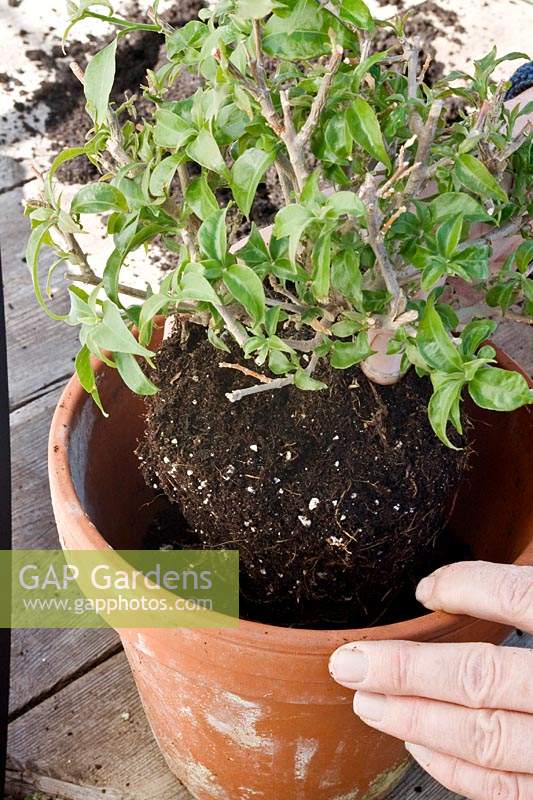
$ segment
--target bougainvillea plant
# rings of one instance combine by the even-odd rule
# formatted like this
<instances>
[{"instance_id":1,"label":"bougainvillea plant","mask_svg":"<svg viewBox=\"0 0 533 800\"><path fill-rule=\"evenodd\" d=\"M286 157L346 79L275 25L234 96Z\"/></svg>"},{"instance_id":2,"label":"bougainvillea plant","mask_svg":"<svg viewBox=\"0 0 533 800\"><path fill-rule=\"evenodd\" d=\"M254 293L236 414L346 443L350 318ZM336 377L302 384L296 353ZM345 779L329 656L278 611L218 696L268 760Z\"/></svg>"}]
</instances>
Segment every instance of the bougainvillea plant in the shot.
<instances>
[{"instance_id":1,"label":"bougainvillea plant","mask_svg":"<svg viewBox=\"0 0 533 800\"><path fill-rule=\"evenodd\" d=\"M326 388L313 374L322 358L339 370L368 362L377 331L387 332L389 354L401 355L401 373L412 367L431 378L434 392L428 409L432 427L449 446L448 423L461 432L460 402L466 392L482 408L508 411L533 401L524 377L495 366L495 350L487 343L500 317L530 322L533 315L531 212L533 182L531 126L523 124L532 107L508 109L504 104L506 84L493 81L494 70L503 60L528 57L517 52L498 59L495 50L474 64L472 74L457 72L428 86L418 41L405 37L405 19L377 23L362 0L223 0L180 29L172 28L154 6L149 24L117 18L108 0L70 0L71 24L92 16L115 24L118 36L92 58L85 73L74 65L83 86L93 127L85 142L58 155L45 179L43 196L28 207L32 228L27 257L39 303L51 314L38 280L39 253L46 244L57 252L56 266L68 264L70 314L57 318L80 328L81 349L75 363L83 387L100 402L90 358L92 353L117 370L135 393L156 393L141 360L151 360L150 342L156 315L179 315L189 323L202 323L213 346L225 351L230 336L242 347L242 363L229 365L257 378L255 384L227 395L233 403L247 395L293 384L306 392ZM151 30L165 37L167 64L146 74L142 116L136 113L136 97L126 97L119 107L109 103L116 67L117 39L138 30ZM249 218L258 186L269 170L276 170L283 199L270 239L252 224L250 237L235 249L228 231ZM127 285L128 254L155 244L167 250L174 264L158 284L139 289ZM84 155L99 169L100 179L81 188L66 209L54 178L62 163ZM84 217L89 214L101 215L115 247L104 265L84 250ZM481 299L472 308L458 308L449 286L459 279L479 289ZM184 70L200 75L201 87L184 101L168 98ZM494 244L507 237L522 237L496 273L489 267ZM390 47L378 48L386 30ZM462 111L450 113L459 98Z\"/></svg>"}]
</instances>

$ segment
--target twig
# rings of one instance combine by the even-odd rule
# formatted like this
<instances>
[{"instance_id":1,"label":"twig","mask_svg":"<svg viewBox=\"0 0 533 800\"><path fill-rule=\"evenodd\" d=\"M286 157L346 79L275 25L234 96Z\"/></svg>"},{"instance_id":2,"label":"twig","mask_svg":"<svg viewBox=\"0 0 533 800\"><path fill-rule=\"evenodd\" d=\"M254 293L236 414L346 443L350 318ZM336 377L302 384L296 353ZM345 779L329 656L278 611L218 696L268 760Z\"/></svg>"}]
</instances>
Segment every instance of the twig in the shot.
<instances>
[{"instance_id":1,"label":"twig","mask_svg":"<svg viewBox=\"0 0 533 800\"><path fill-rule=\"evenodd\" d=\"M418 68L421 43L420 37L416 36L411 40L404 38L400 40L404 50L404 57L407 64L408 90L408 98L413 99L417 97L418 79Z\"/></svg>"},{"instance_id":2,"label":"twig","mask_svg":"<svg viewBox=\"0 0 533 800\"><path fill-rule=\"evenodd\" d=\"M214 306L224 321L226 327L231 334L240 346L244 346L248 338L245 332L241 328L236 317L230 308L218 304Z\"/></svg>"},{"instance_id":3,"label":"twig","mask_svg":"<svg viewBox=\"0 0 533 800\"><path fill-rule=\"evenodd\" d=\"M294 304L275 299L276 298L266 298L265 302L267 306L272 307L278 307L289 312L297 314L300 314L306 309L302 306L295 306Z\"/></svg>"},{"instance_id":4,"label":"twig","mask_svg":"<svg viewBox=\"0 0 533 800\"><path fill-rule=\"evenodd\" d=\"M275 379L267 384L262 383L254 385L254 386L233 391L225 395L230 402L234 403L239 401L245 397L267 391L281 389L294 383L294 376L291 375L285 378Z\"/></svg>"},{"instance_id":5,"label":"twig","mask_svg":"<svg viewBox=\"0 0 533 800\"><path fill-rule=\"evenodd\" d=\"M475 239L462 243L458 249L460 251L476 245L485 244L491 244L496 241L503 238L508 238L520 232L522 228L527 228L533 221L533 215L528 215L524 213L515 218L510 220L501 227L491 230Z\"/></svg>"},{"instance_id":6,"label":"twig","mask_svg":"<svg viewBox=\"0 0 533 800\"><path fill-rule=\"evenodd\" d=\"M360 191L361 198L366 203L366 210L368 237L368 241L375 255L377 264L388 292L392 295L389 317L391 321L404 312L406 305L406 299L404 293L399 284L394 266L388 255L381 230L383 218L379 205L379 200L377 196L377 178L369 172Z\"/></svg>"},{"instance_id":7,"label":"twig","mask_svg":"<svg viewBox=\"0 0 533 800\"><path fill-rule=\"evenodd\" d=\"M279 162L280 161L276 161L275 166L278 178L282 191L284 199L285 205L290 205L292 201L291 196L291 192L292 188L290 183Z\"/></svg>"},{"instance_id":8,"label":"twig","mask_svg":"<svg viewBox=\"0 0 533 800\"><path fill-rule=\"evenodd\" d=\"M407 211L406 206L400 206L391 216L385 223L382 228L382 234L384 234L391 228L394 223L401 215Z\"/></svg>"},{"instance_id":9,"label":"twig","mask_svg":"<svg viewBox=\"0 0 533 800\"><path fill-rule=\"evenodd\" d=\"M284 130L282 137L288 152L291 163L295 173L298 190L301 192L308 176L305 161L305 157L304 152L299 142L297 133L294 126L288 93L286 90L282 89L280 95L284 121Z\"/></svg>"},{"instance_id":10,"label":"twig","mask_svg":"<svg viewBox=\"0 0 533 800\"><path fill-rule=\"evenodd\" d=\"M428 53L424 62L422 69L418 78L418 82L419 84L423 83L425 77L431 64L432 60L432 56Z\"/></svg>"},{"instance_id":11,"label":"twig","mask_svg":"<svg viewBox=\"0 0 533 800\"><path fill-rule=\"evenodd\" d=\"M314 351L321 343L323 339L323 334L319 334L308 340L282 339L283 343L300 352L308 353Z\"/></svg>"},{"instance_id":12,"label":"twig","mask_svg":"<svg viewBox=\"0 0 533 800\"><path fill-rule=\"evenodd\" d=\"M428 176L427 163L429 159L431 151L431 147L435 138L439 121L444 105L443 101L437 100L433 102L429 112L428 117L418 136L418 144L416 156L417 168L412 171L405 189L404 196L410 199L419 196L422 187Z\"/></svg>"},{"instance_id":13,"label":"twig","mask_svg":"<svg viewBox=\"0 0 533 800\"><path fill-rule=\"evenodd\" d=\"M271 383L273 382L273 379L249 369L246 367L237 363L220 362L218 367L223 368L236 370L246 375L254 378L264 384Z\"/></svg>"},{"instance_id":14,"label":"twig","mask_svg":"<svg viewBox=\"0 0 533 800\"><path fill-rule=\"evenodd\" d=\"M255 60L253 67L259 91L262 98L262 107L266 112L268 117L273 118L277 117L270 91L267 84L266 73L263 56L261 28L258 20L253 19L253 34L255 50Z\"/></svg>"},{"instance_id":15,"label":"twig","mask_svg":"<svg viewBox=\"0 0 533 800\"><path fill-rule=\"evenodd\" d=\"M69 270L64 274L67 279L82 283L87 285L96 286L102 283L102 278L99 278L95 273L84 273L78 274ZM137 299L145 300L147 297L147 292L121 283L118 286L118 293Z\"/></svg>"},{"instance_id":16,"label":"twig","mask_svg":"<svg viewBox=\"0 0 533 800\"><path fill-rule=\"evenodd\" d=\"M342 62L343 54L343 46L333 43L332 54L327 65L325 73L321 81L318 92L313 102L307 119L305 123L298 134L298 143L303 147L310 139L315 129L318 124L326 103L327 97L334 78Z\"/></svg>"},{"instance_id":17,"label":"twig","mask_svg":"<svg viewBox=\"0 0 533 800\"><path fill-rule=\"evenodd\" d=\"M506 160L518 150L530 136L533 130L533 121L529 121L518 136L509 143L502 153L497 156L497 160L501 162Z\"/></svg>"},{"instance_id":18,"label":"twig","mask_svg":"<svg viewBox=\"0 0 533 800\"><path fill-rule=\"evenodd\" d=\"M461 327L465 325L472 320L478 318L491 319L510 320L519 323L531 326L533 325L533 318L519 314L510 310L504 312L498 308L490 307L484 303L480 302L472 306L464 307L460 308L456 311Z\"/></svg>"}]
</instances>

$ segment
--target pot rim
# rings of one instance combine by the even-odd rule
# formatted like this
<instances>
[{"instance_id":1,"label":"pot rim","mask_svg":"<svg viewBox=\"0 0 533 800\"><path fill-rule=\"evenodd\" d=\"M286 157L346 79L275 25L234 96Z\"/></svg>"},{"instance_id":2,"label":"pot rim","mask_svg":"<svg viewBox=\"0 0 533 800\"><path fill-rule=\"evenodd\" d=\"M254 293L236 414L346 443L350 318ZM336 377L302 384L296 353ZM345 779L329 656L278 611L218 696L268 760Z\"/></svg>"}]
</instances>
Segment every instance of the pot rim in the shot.
<instances>
[{"instance_id":1,"label":"pot rim","mask_svg":"<svg viewBox=\"0 0 533 800\"><path fill-rule=\"evenodd\" d=\"M197 629L203 635L214 635L228 641L246 641L253 646L261 642L271 650L297 649L303 651L311 647L316 652L326 652L347 641L390 639L435 641L451 631L470 626L474 619L438 611L396 623L386 625L351 629L313 629L284 627L240 619L238 627L219 630L215 629ZM87 543L86 549L107 549L111 547L84 511L74 486L69 461L69 443L72 420L77 417L86 402L94 402L81 385L76 375L73 375L64 389L57 404L51 424L48 448L48 468L53 507L61 506L68 525L81 529L82 537ZM533 379L500 348L496 347L498 365L522 373L533 389ZM518 564L533 564L533 539L524 549L513 563ZM96 374L106 368L102 362L93 360ZM522 410L533 414L531 406Z\"/></svg>"}]
</instances>

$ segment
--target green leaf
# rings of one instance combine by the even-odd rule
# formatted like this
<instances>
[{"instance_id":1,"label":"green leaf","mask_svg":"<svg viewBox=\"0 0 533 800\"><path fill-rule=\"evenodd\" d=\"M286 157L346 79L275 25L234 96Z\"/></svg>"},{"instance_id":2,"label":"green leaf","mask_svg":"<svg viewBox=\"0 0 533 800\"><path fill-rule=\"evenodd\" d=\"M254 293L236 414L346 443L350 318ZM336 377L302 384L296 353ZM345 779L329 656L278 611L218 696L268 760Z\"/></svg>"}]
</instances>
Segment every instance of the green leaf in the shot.
<instances>
[{"instance_id":1,"label":"green leaf","mask_svg":"<svg viewBox=\"0 0 533 800\"><path fill-rule=\"evenodd\" d=\"M151 295L143 304L140 310L138 328L139 326L139 341L144 345L149 344L152 330L152 322L155 316L161 312L171 301L171 298L164 292Z\"/></svg>"},{"instance_id":2,"label":"green leaf","mask_svg":"<svg viewBox=\"0 0 533 800\"><path fill-rule=\"evenodd\" d=\"M210 326L207 331L208 340L214 347L225 352L231 353L230 349L221 337L217 335Z\"/></svg>"},{"instance_id":3,"label":"green leaf","mask_svg":"<svg viewBox=\"0 0 533 800\"><path fill-rule=\"evenodd\" d=\"M526 272L530 264L533 260L533 239L528 239L530 240L523 241L517 249L515 253L515 261L519 271L522 273Z\"/></svg>"},{"instance_id":4,"label":"green leaf","mask_svg":"<svg viewBox=\"0 0 533 800\"><path fill-rule=\"evenodd\" d=\"M294 385L299 389L305 391L317 391L327 389L327 385L324 383L311 377L304 369L298 369L294 376Z\"/></svg>"},{"instance_id":5,"label":"green leaf","mask_svg":"<svg viewBox=\"0 0 533 800\"><path fill-rule=\"evenodd\" d=\"M200 220L205 221L211 214L215 213L219 210L219 206L215 196L208 183L206 176L203 174L191 181L186 191L185 198L188 204L194 213Z\"/></svg>"},{"instance_id":6,"label":"green leaf","mask_svg":"<svg viewBox=\"0 0 533 800\"><path fill-rule=\"evenodd\" d=\"M269 351L268 365L271 372L276 375L283 375L290 371L294 368L291 362L284 353L274 350Z\"/></svg>"},{"instance_id":7,"label":"green leaf","mask_svg":"<svg viewBox=\"0 0 533 800\"><path fill-rule=\"evenodd\" d=\"M255 323L259 323L265 320L265 294L263 285L260 279L251 268L244 265L235 264L224 270L223 277L223 282L231 294L246 310Z\"/></svg>"},{"instance_id":8,"label":"green leaf","mask_svg":"<svg viewBox=\"0 0 533 800\"><path fill-rule=\"evenodd\" d=\"M362 303L362 276L360 268L360 257L358 252L354 250L345 250L333 259L331 274L331 279L333 287L352 303L359 305Z\"/></svg>"},{"instance_id":9,"label":"green leaf","mask_svg":"<svg viewBox=\"0 0 533 800\"><path fill-rule=\"evenodd\" d=\"M270 17L264 29L263 42L263 49L268 55L283 59L294 60L304 60L317 57L331 51L331 46L327 27L340 28L339 24L318 5L315 0L292 0L284 5L290 9L289 13L280 14L281 3L276 2L275 14Z\"/></svg>"},{"instance_id":10,"label":"green leaf","mask_svg":"<svg viewBox=\"0 0 533 800\"><path fill-rule=\"evenodd\" d=\"M156 197L164 196L168 192L178 166L183 162L183 154L174 154L162 160L151 173L149 185L149 190L152 195Z\"/></svg>"},{"instance_id":11,"label":"green leaf","mask_svg":"<svg viewBox=\"0 0 533 800\"><path fill-rule=\"evenodd\" d=\"M153 133L155 144L160 147L175 149L180 149L184 147L196 133L196 130L192 127L190 123L184 120L171 110L163 108L158 108L155 115L156 122Z\"/></svg>"},{"instance_id":12,"label":"green leaf","mask_svg":"<svg viewBox=\"0 0 533 800\"><path fill-rule=\"evenodd\" d=\"M121 212L128 211L128 203L122 192L113 185L102 183L95 183L84 186L80 189L73 199L70 209L72 213L80 214L84 213L89 214L98 213Z\"/></svg>"},{"instance_id":13,"label":"green leaf","mask_svg":"<svg viewBox=\"0 0 533 800\"><path fill-rule=\"evenodd\" d=\"M462 357L448 335L441 318L434 306L433 302L428 301L417 332L417 343L419 351L429 366L441 371L450 373L462 370Z\"/></svg>"},{"instance_id":14,"label":"green leaf","mask_svg":"<svg viewBox=\"0 0 533 800\"><path fill-rule=\"evenodd\" d=\"M494 367L487 366L478 370L469 385L469 393L476 404L482 408L497 411L511 411L528 404L533 403L533 390L530 389L526 380L521 374Z\"/></svg>"},{"instance_id":15,"label":"green leaf","mask_svg":"<svg viewBox=\"0 0 533 800\"><path fill-rule=\"evenodd\" d=\"M47 220L35 226L32 230L28 240L25 257L32 279L34 293L38 302L41 307L50 318L58 321L67 319L68 315L58 315L50 310L43 296L39 283L39 256L43 246L50 243L50 235L49 231L53 224L53 220Z\"/></svg>"},{"instance_id":16,"label":"green leaf","mask_svg":"<svg viewBox=\"0 0 533 800\"><path fill-rule=\"evenodd\" d=\"M460 182L467 188L475 193L485 197L489 197L500 201L504 203L508 203L508 196L502 187L481 161L469 154L463 154L457 158L455 166L455 173Z\"/></svg>"},{"instance_id":17,"label":"green leaf","mask_svg":"<svg viewBox=\"0 0 533 800\"><path fill-rule=\"evenodd\" d=\"M455 410L460 401L462 389L464 385L464 376L455 376L443 380L430 399L428 410L429 421L434 431L440 440L448 447L454 449L459 449L451 443L447 435L447 427L449 420L455 415ZM459 419L455 420L460 424Z\"/></svg>"},{"instance_id":18,"label":"green leaf","mask_svg":"<svg viewBox=\"0 0 533 800\"><path fill-rule=\"evenodd\" d=\"M325 146L321 155L323 160L330 161L334 163L340 162L346 164L353 148L353 139L348 121L348 117L347 113L338 113L330 118L326 124L323 135Z\"/></svg>"},{"instance_id":19,"label":"green leaf","mask_svg":"<svg viewBox=\"0 0 533 800\"><path fill-rule=\"evenodd\" d=\"M424 292L429 292L441 279L446 273L446 265L441 259L432 259L423 269L421 281L421 287Z\"/></svg>"},{"instance_id":20,"label":"green leaf","mask_svg":"<svg viewBox=\"0 0 533 800\"><path fill-rule=\"evenodd\" d=\"M331 366L336 369L347 369L363 361L374 353L369 344L367 332L360 332L357 336L354 342L343 342L335 341L333 345L331 356Z\"/></svg>"},{"instance_id":21,"label":"green leaf","mask_svg":"<svg viewBox=\"0 0 533 800\"><path fill-rule=\"evenodd\" d=\"M458 214L440 226L437 232L437 244L440 255L448 260L454 254L461 239L463 224L463 218L462 214Z\"/></svg>"},{"instance_id":22,"label":"green leaf","mask_svg":"<svg viewBox=\"0 0 533 800\"><path fill-rule=\"evenodd\" d=\"M346 191L342 191L331 195L328 199L328 206L333 210L340 215L346 215L360 217L364 216L365 212L365 208L363 202L354 192Z\"/></svg>"},{"instance_id":23,"label":"green leaf","mask_svg":"<svg viewBox=\"0 0 533 800\"><path fill-rule=\"evenodd\" d=\"M361 0L342 0L339 12L341 18L364 30L369 30L373 29L375 25L374 20L366 4Z\"/></svg>"},{"instance_id":24,"label":"green leaf","mask_svg":"<svg viewBox=\"0 0 533 800\"><path fill-rule=\"evenodd\" d=\"M311 289L316 300L320 302L326 302L329 296L330 282L331 248L331 234L326 234L321 236L315 245L313 251L313 268Z\"/></svg>"},{"instance_id":25,"label":"green leaf","mask_svg":"<svg viewBox=\"0 0 533 800\"><path fill-rule=\"evenodd\" d=\"M107 119L110 94L114 83L117 41L116 37L110 44L91 58L85 72L84 89L87 111L96 126L104 125Z\"/></svg>"},{"instance_id":26,"label":"green leaf","mask_svg":"<svg viewBox=\"0 0 533 800\"><path fill-rule=\"evenodd\" d=\"M227 253L227 241L226 220L227 208L223 209L219 209L209 216L203 223L198 232L198 241L203 252L210 258L224 264Z\"/></svg>"},{"instance_id":27,"label":"green leaf","mask_svg":"<svg viewBox=\"0 0 533 800\"><path fill-rule=\"evenodd\" d=\"M466 325L461 335L461 345L464 356L468 359L474 356L481 344L491 336L497 328L497 324L493 321L489 320L474 320Z\"/></svg>"},{"instance_id":28,"label":"green leaf","mask_svg":"<svg viewBox=\"0 0 533 800\"><path fill-rule=\"evenodd\" d=\"M153 352L140 345L126 325L116 305L106 299L103 303L103 317L100 323L92 328L87 337L87 345L95 344L99 349L108 350L114 353L129 353L149 358L153 355Z\"/></svg>"},{"instance_id":29,"label":"green leaf","mask_svg":"<svg viewBox=\"0 0 533 800\"><path fill-rule=\"evenodd\" d=\"M277 239L289 238L289 256L292 263L295 264L299 244L303 234L307 228L315 218L313 212L309 209L295 203L281 209L276 216L274 228L274 237Z\"/></svg>"},{"instance_id":30,"label":"green leaf","mask_svg":"<svg viewBox=\"0 0 533 800\"><path fill-rule=\"evenodd\" d=\"M275 159L274 151L266 152L258 148L250 148L239 157L233 166L231 173L231 186L234 198L243 214L248 217L253 203L258 186L266 171L271 165Z\"/></svg>"},{"instance_id":31,"label":"green leaf","mask_svg":"<svg viewBox=\"0 0 533 800\"><path fill-rule=\"evenodd\" d=\"M348 110L347 117L352 135L356 142L372 156L390 169L391 164L389 156L386 150L379 122L377 117L373 109L366 100L358 96Z\"/></svg>"},{"instance_id":32,"label":"green leaf","mask_svg":"<svg viewBox=\"0 0 533 800\"><path fill-rule=\"evenodd\" d=\"M198 265L194 265L195 269L187 269L184 274L181 280L181 290L179 294L180 299L195 300L201 302L207 302L217 306L221 304L220 299L209 282L199 270Z\"/></svg>"},{"instance_id":33,"label":"green leaf","mask_svg":"<svg viewBox=\"0 0 533 800\"><path fill-rule=\"evenodd\" d=\"M489 277L489 257L490 251L488 245L479 245L466 248L458 253L454 258L452 262L449 262L450 271L454 272L464 279L471 282L477 283L486 279Z\"/></svg>"},{"instance_id":34,"label":"green leaf","mask_svg":"<svg viewBox=\"0 0 533 800\"><path fill-rule=\"evenodd\" d=\"M508 310L515 300L518 293L518 285L516 281L512 279L503 283L499 283L491 287L486 296L486 301L489 306L494 307L501 307L503 311Z\"/></svg>"},{"instance_id":35,"label":"green leaf","mask_svg":"<svg viewBox=\"0 0 533 800\"><path fill-rule=\"evenodd\" d=\"M252 230L244 246L237 252L237 256L245 262L249 266L260 266L271 261L270 253L266 244L256 224L252 222Z\"/></svg>"},{"instance_id":36,"label":"green leaf","mask_svg":"<svg viewBox=\"0 0 533 800\"><path fill-rule=\"evenodd\" d=\"M135 357L128 353L115 352L114 355L114 361L117 367L119 373L125 383L134 393L144 396L148 396L156 394L158 389L144 374Z\"/></svg>"},{"instance_id":37,"label":"green leaf","mask_svg":"<svg viewBox=\"0 0 533 800\"><path fill-rule=\"evenodd\" d=\"M439 195L432 200L429 205L434 219L437 223L442 222L461 213L467 222L494 222L493 218L489 216L479 202L466 193L460 192L448 192Z\"/></svg>"},{"instance_id":38,"label":"green leaf","mask_svg":"<svg viewBox=\"0 0 533 800\"><path fill-rule=\"evenodd\" d=\"M272 12L273 4L273 0L238 0L236 10L239 17L246 20L249 19L260 19Z\"/></svg>"},{"instance_id":39,"label":"green leaf","mask_svg":"<svg viewBox=\"0 0 533 800\"><path fill-rule=\"evenodd\" d=\"M91 362L91 355L89 349L84 345L78 353L75 360L75 367L77 376L80 383L86 392L90 394L97 405L105 416L107 416L102 404L97 387L94 371Z\"/></svg>"},{"instance_id":40,"label":"green leaf","mask_svg":"<svg viewBox=\"0 0 533 800\"><path fill-rule=\"evenodd\" d=\"M187 148L187 153L190 158L202 166L221 175L225 175L228 170L217 143L211 132L206 129L202 129L196 138L191 142Z\"/></svg>"}]
</instances>

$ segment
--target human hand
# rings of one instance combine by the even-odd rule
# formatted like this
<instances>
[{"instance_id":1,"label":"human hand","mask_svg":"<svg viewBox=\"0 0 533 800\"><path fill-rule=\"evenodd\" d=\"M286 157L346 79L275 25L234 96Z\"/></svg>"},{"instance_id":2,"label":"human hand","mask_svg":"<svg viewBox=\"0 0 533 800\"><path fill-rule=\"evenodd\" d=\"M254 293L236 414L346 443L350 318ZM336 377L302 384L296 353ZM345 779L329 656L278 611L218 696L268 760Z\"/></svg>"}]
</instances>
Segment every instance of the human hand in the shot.
<instances>
[{"instance_id":1,"label":"human hand","mask_svg":"<svg viewBox=\"0 0 533 800\"><path fill-rule=\"evenodd\" d=\"M405 741L408 751L426 771L447 788L472 800L531 800L533 796L533 651L485 644L431 644L395 641L362 641L342 646L333 655L329 664L332 677L342 685L355 690L354 711L367 725ZM533 633L533 568L477 562L462 562L440 569L419 584L416 597L427 608L499 622Z\"/></svg>"}]
</instances>

